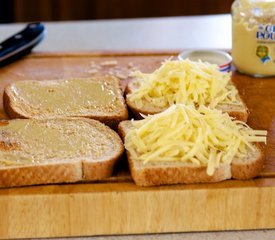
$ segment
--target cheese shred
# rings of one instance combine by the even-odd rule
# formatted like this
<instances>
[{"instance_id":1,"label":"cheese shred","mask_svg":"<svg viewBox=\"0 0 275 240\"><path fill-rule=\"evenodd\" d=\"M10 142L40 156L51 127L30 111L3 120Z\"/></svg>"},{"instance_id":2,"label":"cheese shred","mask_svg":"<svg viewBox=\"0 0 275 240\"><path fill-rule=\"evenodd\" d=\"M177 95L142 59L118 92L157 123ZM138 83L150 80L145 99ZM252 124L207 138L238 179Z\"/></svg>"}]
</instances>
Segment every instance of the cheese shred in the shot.
<instances>
[{"instance_id":1,"label":"cheese shred","mask_svg":"<svg viewBox=\"0 0 275 240\"><path fill-rule=\"evenodd\" d=\"M230 164L234 158L245 158L249 150L256 151L252 142L266 142L267 131L261 130L253 130L243 122L239 121L234 121L228 114L216 109L212 109L205 106L201 106L196 109L191 105L177 104L170 107L159 114L151 115L140 121L132 121L133 127L126 135L125 142L125 147L130 153L134 160L141 161L145 164L151 162L163 162L176 161L195 164L197 166L207 166L207 174L212 176L221 163Z\"/></svg>"},{"instance_id":2,"label":"cheese shred","mask_svg":"<svg viewBox=\"0 0 275 240\"><path fill-rule=\"evenodd\" d=\"M236 89L230 81L231 73L224 72L220 72L217 65L199 61L195 62L187 59L185 60L167 60L163 62L160 68L151 73L143 73L139 71L135 71L130 75L137 80L137 88L126 97L139 108L144 107L145 102L149 102L153 107L162 108L167 108L173 104L183 103L182 104L198 106L205 105L214 108L219 104L238 104L237 93Z\"/></svg>"}]
</instances>

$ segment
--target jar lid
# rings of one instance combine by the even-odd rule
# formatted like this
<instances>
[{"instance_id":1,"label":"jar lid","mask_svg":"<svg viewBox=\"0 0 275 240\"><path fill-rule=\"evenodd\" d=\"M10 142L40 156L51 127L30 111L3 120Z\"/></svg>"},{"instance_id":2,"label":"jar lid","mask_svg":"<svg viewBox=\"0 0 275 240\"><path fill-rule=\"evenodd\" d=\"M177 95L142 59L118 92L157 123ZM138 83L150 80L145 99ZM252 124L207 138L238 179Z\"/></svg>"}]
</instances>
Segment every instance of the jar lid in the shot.
<instances>
[{"instance_id":1,"label":"jar lid","mask_svg":"<svg viewBox=\"0 0 275 240\"><path fill-rule=\"evenodd\" d=\"M215 50L187 50L189 51L184 51L179 54L178 57L180 60L187 59L187 58L192 61L196 61L200 60L203 62L209 62L209 63L218 65L220 71L230 71L231 69L232 58L227 52Z\"/></svg>"}]
</instances>

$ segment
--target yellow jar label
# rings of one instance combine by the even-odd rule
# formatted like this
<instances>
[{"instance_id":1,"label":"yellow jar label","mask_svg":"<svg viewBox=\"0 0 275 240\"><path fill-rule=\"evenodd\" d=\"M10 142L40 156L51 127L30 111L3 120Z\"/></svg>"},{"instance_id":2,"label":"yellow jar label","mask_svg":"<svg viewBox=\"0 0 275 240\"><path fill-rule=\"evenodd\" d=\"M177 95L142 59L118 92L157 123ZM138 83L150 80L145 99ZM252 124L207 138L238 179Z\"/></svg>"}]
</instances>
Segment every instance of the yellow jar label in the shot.
<instances>
[{"instance_id":1,"label":"yellow jar label","mask_svg":"<svg viewBox=\"0 0 275 240\"><path fill-rule=\"evenodd\" d=\"M232 32L232 52L233 62L239 71L245 73L257 76L275 76L275 25L269 24L262 24L251 26L249 26L247 22L243 21L233 21Z\"/></svg>"},{"instance_id":2,"label":"yellow jar label","mask_svg":"<svg viewBox=\"0 0 275 240\"><path fill-rule=\"evenodd\" d=\"M256 33L256 37L258 44L257 48L256 49L256 54L262 63L266 63L272 61L274 62L275 60L272 59L271 54L273 52L275 52L275 25L274 25L268 24L270 25L259 25L258 30Z\"/></svg>"},{"instance_id":3,"label":"yellow jar label","mask_svg":"<svg viewBox=\"0 0 275 240\"><path fill-rule=\"evenodd\" d=\"M256 34L256 38L259 40L268 41L275 41L275 25L268 24L266 25L259 25L258 30Z\"/></svg>"},{"instance_id":4,"label":"yellow jar label","mask_svg":"<svg viewBox=\"0 0 275 240\"><path fill-rule=\"evenodd\" d=\"M236 0L232 6L232 53L233 63L240 72L256 76L275 76L275 4L275 0Z\"/></svg>"}]
</instances>

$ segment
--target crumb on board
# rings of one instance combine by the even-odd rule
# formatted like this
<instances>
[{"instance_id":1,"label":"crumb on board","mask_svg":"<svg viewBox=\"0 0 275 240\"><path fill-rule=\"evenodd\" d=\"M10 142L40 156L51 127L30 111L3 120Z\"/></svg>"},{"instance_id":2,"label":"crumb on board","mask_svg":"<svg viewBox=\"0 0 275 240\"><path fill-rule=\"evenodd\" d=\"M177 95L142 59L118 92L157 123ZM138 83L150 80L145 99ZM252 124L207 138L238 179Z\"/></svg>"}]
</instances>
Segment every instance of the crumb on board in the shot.
<instances>
[{"instance_id":1,"label":"crumb on board","mask_svg":"<svg viewBox=\"0 0 275 240\"><path fill-rule=\"evenodd\" d=\"M122 80L124 80L128 78L131 71L135 71L139 69L138 68L133 62L129 62L126 66L119 66L117 60L107 60L99 63L94 62L96 61L91 61L90 64L90 70L88 70L88 73L92 75L100 72L102 68L103 72L106 72L106 70L108 75L116 77ZM105 70L103 70L103 68L106 69L103 67L109 67Z\"/></svg>"},{"instance_id":2,"label":"crumb on board","mask_svg":"<svg viewBox=\"0 0 275 240\"><path fill-rule=\"evenodd\" d=\"M139 70L137 66L135 66L133 62L129 62L128 65L128 69L131 69L129 70L134 71Z\"/></svg>"},{"instance_id":3,"label":"crumb on board","mask_svg":"<svg viewBox=\"0 0 275 240\"><path fill-rule=\"evenodd\" d=\"M90 67L93 68L97 69L101 69L101 66L93 61L90 62Z\"/></svg>"},{"instance_id":4,"label":"crumb on board","mask_svg":"<svg viewBox=\"0 0 275 240\"><path fill-rule=\"evenodd\" d=\"M94 74L98 72L98 70L96 69L92 69L87 72L90 74Z\"/></svg>"},{"instance_id":5,"label":"crumb on board","mask_svg":"<svg viewBox=\"0 0 275 240\"><path fill-rule=\"evenodd\" d=\"M115 60L111 60L107 61L104 61L99 64L102 66L114 66L118 64L119 63Z\"/></svg>"},{"instance_id":6,"label":"crumb on board","mask_svg":"<svg viewBox=\"0 0 275 240\"><path fill-rule=\"evenodd\" d=\"M116 76L116 77L123 80L127 78L127 76L119 73L118 73L114 75Z\"/></svg>"}]
</instances>

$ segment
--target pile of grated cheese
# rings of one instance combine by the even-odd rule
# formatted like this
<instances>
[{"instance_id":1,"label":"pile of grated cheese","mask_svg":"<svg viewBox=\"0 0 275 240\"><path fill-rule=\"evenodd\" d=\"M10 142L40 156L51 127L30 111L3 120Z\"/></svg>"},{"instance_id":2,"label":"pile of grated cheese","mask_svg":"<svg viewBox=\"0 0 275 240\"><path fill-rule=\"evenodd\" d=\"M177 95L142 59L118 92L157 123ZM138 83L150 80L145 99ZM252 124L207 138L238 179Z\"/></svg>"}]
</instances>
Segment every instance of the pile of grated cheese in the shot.
<instances>
[{"instance_id":1,"label":"pile of grated cheese","mask_svg":"<svg viewBox=\"0 0 275 240\"><path fill-rule=\"evenodd\" d=\"M151 73L143 73L139 71L136 71L131 74L137 81L138 88L126 97L139 108L143 108L145 102L150 102L151 105L159 108L166 108L174 104L182 103L188 105L193 105L197 106L204 105L214 108L220 103L225 104L239 104L236 98L237 94L237 89L230 83L231 73L220 72L217 65L199 61L195 62L187 59L185 60L167 60L163 62L160 68Z\"/></svg>"},{"instance_id":2,"label":"pile of grated cheese","mask_svg":"<svg viewBox=\"0 0 275 240\"><path fill-rule=\"evenodd\" d=\"M213 175L216 168L222 163L230 164L234 158L241 158L247 156L247 151L255 151L255 147L250 143L255 142L266 142L267 131L263 130L253 130L243 122L232 119L227 113L223 113L219 110L213 109L203 106L196 109L192 105L187 106L182 104L173 105L162 113L151 115L142 120L132 122L134 128L127 133L125 139L125 147L130 153L134 160L142 161L145 164L149 162L176 161L192 163L198 166L207 165L207 175Z\"/></svg>"}]
</instances>

